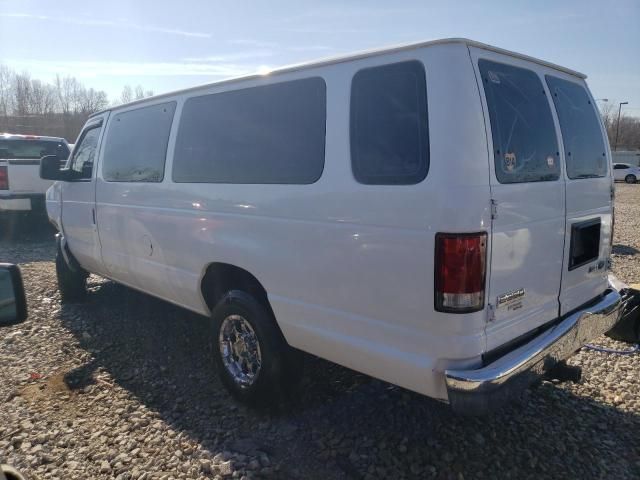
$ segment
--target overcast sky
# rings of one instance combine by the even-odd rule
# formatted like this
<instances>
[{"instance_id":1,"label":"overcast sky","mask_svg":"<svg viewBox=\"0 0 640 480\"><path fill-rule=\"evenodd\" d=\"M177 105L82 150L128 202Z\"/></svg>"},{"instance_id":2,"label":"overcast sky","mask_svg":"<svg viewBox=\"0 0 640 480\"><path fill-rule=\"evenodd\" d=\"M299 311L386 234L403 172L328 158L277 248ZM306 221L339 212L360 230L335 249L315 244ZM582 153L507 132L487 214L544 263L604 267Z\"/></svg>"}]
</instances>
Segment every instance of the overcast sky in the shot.
<instances>
[{"instance_id":1,"label":"overcast sky","mask_svg":"<svg viewBox=\"0 0 640 480\"><path fill-rule=\"evenodd\" d=\"M313 2L298 0L253 2L249 1L185 0L166 2L144 0L72 1L23 0L17 1L0 0L0 62L20 71L28 71L34 77L50 81L58 74L76 76L87 86L105 90L111 98L118 97L124 84L141 85L158 93L209 82L263 69L386 45L448 37L466 37L547 60L586 73L595 98L608 98L610 102L629 101L628 113L640 116L640 0L492 1L343 1L325 0Z\"/></svg>"}]
</instances>

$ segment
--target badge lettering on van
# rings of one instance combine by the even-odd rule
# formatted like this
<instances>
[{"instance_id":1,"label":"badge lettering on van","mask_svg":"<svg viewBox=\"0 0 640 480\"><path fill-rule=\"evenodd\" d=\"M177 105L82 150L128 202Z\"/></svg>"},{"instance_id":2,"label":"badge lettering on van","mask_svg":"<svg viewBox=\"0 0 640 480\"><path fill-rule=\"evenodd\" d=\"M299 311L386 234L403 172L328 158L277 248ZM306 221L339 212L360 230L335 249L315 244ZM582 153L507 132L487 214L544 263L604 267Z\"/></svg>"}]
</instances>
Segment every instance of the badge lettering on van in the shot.
<instances>
[{"instance_id":1,"label":"badge lettering on van","mask_svg":"<svg viewBox=\"0 0 640 480\"><path fill-rule=\"evenodd\" d=\"M510 305L521 299L525 296L525 288L518 288L520 289L513 290L500 295L497 298L497 303L496 301L498 307L509 304ZM522 307L521 302L516 302L520 304L518 308Z\"/></svg>"},{"instance_id":2,"label":"badge lettering on van","mask_svg":"<svg viewBox=\"0 0 640 480\"><path fill-rule=\"evenodd\" d=\"M504 163L506 170L510 172L513 171L516 165L516 154L512 152L508 152L510 153L505 153L504 158Z\"/></svg>"}]
</instances>

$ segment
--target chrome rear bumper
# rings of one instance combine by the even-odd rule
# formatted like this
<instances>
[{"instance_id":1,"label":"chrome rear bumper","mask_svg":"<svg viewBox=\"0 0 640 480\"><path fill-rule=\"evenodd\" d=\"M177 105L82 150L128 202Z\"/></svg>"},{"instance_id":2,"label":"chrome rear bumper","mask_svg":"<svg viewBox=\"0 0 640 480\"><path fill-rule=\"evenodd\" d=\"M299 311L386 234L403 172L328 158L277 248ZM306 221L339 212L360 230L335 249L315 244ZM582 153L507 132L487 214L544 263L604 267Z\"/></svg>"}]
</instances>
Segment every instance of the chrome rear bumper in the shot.
<instances>
[{"instance_id":1,"label":"chrome rear bumper","mask_svg":"<svg viewBox=\"0 0 640 480\"><path fill-rule=\"evenodd\" d=\"M445 370L445 376L449 401L454 411L464 414L478 415L488 413L508 401L519 396L527 386L542 376L559 362L569 357L589 341L608 331L619 321L623 308L623 303L620 291L625 286L610 275L609 282L610 288L600 297L592 303L569 315L561 321L527 343L483 367L475 370Z\"/></svg>"}]
</instances>

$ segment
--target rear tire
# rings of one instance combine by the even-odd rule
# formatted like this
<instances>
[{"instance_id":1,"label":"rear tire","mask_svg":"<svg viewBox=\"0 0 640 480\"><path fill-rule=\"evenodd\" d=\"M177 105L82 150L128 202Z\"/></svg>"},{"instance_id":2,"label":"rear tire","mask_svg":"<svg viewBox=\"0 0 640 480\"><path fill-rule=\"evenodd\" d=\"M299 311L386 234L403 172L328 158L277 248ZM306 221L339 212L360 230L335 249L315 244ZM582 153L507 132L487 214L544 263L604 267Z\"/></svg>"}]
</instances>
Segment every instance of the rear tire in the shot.
<instances>
[{"instance_id":1,"label":"rear tire","mask_svg":"<svg viewBox=\"0 0 640 480\"><path fill-rule=\"evenodd\" d=\"M630 174L625 177L625 182L628 184L635 184L637 180L636 176L632 174Z\"/></svg>"},{"instance_id":2,"label":"rear tire","mask_svg":"<svg viewBox=\"0 0 640 480\"><path fill-rule=\"evenodd\" d=\"M63 303L78 303L85 299L87 291L86 288L86 281L88 276L87 272L79 269L74 271L69 266L63 256L61 249L58 247L56 258L56 272L59 292Z\"/></svg>"},{"instance_id":3,"label":"rear tire","mask_svg":"<svg viewBox=\"0 0 640 480\"><path fill-rule=\"evenodd\" d=\"M302 354L288 345L277 325L271 309L251 295L241 290L233 290L225 294L212 311L212 347L215 363L220 379L229 392L238 400L255 407L265 407L274 406L287 398L302 377Z\"/></svg>"}]
</instances>

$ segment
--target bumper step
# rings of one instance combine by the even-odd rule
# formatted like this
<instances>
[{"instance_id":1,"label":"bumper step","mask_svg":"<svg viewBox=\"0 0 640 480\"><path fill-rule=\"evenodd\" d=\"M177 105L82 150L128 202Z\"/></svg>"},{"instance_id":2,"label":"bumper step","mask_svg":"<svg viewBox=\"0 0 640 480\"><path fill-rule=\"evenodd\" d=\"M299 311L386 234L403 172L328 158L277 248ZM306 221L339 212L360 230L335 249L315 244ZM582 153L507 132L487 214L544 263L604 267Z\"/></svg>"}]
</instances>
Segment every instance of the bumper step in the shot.
<instances>
[{"instance_id":1,"label":"bumper step","mask_svg":"<svg viewBox=\"0 0 640 480\"><path fill-rule=\"evenodd\" d=\"M555 325L525 344L479 369L469 370L445 370L445 378L449 402L455 412L468 415L480 415L490 413L511 400L518 398L529 385L539 380L561 362L571 356L587 342L610 330L619 320L624 307L620 284L615 278L610 278L610 288L597 300L562 319Z\"/></svg>"}]
</instances>

